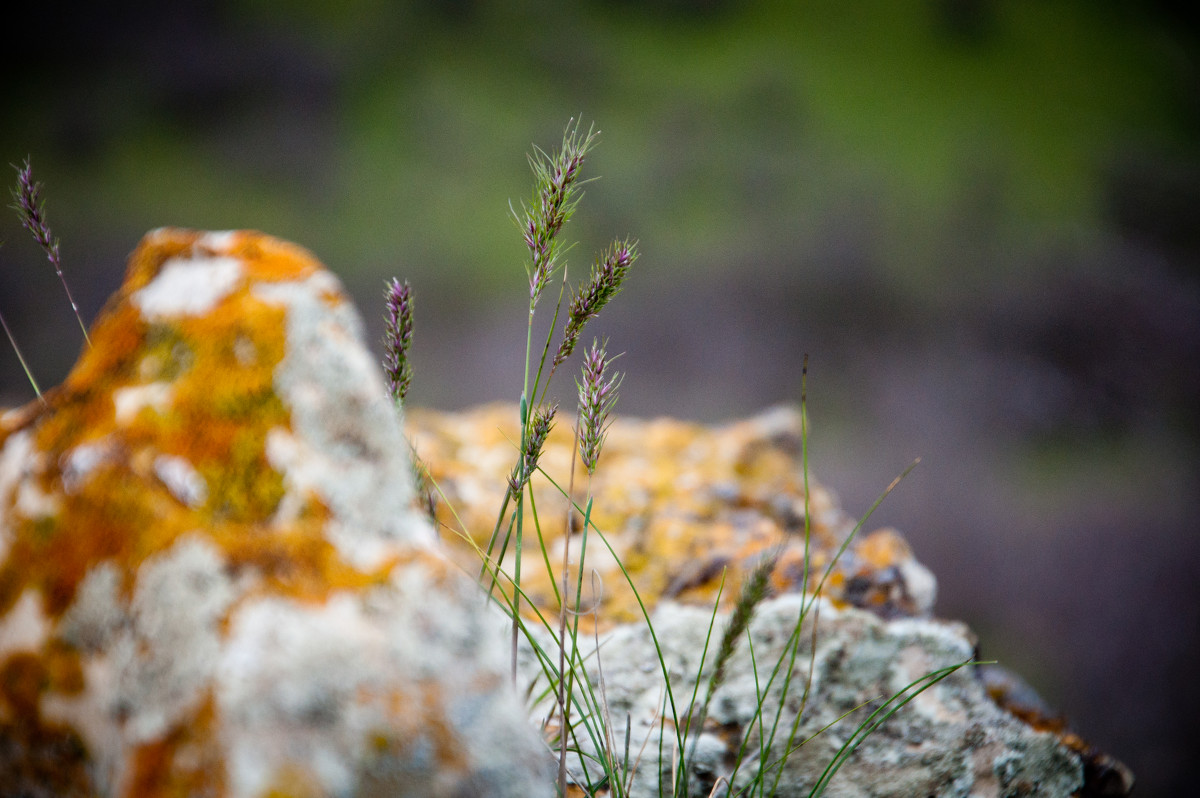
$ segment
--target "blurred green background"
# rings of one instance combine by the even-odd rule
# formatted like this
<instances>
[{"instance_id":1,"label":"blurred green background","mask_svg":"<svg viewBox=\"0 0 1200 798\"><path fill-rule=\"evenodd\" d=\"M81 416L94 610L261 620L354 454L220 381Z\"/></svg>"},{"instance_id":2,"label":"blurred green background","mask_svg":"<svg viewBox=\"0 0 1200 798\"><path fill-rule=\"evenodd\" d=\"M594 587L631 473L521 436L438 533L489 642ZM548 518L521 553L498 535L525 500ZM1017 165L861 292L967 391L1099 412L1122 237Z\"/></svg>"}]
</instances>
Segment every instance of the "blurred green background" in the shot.
<instances>
[{"instance_id":1,"label":"blurred green background","mask_svg":"<svg viewBox=\"0 0 1200 798\"><path fill-rule=\"evenodd\" d=\"M871 523L899 526L940 579L939 614L967 621L979 634L983 653L1019 670L1095 744L1127 762L1140 776L1139 795L1183 794L1200 726L1195 664L1200 656L1200 468L1200 77L1196 31L1171 3L967 0L762 2L723 0L436 2L238 0L170 3L131 0L86 6L56 0L25 9L0 57L3 99L0 156L13 164L31 154L71 285L89 321L121 280L125 257L146 230L163 225L260 229L307 246L346 280L378 339L383 280L407 277L418 295L413 402L447 408L519 396L526 292L522 244L507 210L528 196L530 145L555 146L571 116L603 129L582 207L570 227L574 276L611 237L636 236L644 253L625 291L592 330L627 352L620 413L720 420L799 398L801 358L809 353L814 472L858 515L915 456L924 460ZM42 255L11 215L0 222L0 307L44 386L60 381L79 351L78 330ZM33 394L7 344L0 353L0 403L21 404Z\"/></svg>"}]
</instances>

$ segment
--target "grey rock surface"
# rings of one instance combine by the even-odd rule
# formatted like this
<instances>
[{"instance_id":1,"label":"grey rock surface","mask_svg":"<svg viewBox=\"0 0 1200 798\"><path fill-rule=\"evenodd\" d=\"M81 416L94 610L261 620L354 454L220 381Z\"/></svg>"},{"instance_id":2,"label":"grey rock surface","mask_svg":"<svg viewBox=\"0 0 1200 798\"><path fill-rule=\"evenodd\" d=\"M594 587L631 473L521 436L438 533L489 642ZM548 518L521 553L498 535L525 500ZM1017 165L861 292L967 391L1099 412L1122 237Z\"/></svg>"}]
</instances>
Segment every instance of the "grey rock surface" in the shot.
<instances>
[{"instance_id":1,"label":"grey rock surface","mask_svg":"<svg viewBox=\"0 0 1200 798\"><path fill-rule=\"evenodd\" d=\"M797 628L803 597L789 594L760 603L749 629L752 648L743 638L727 666L727 676L713 694L702 729L692 728L683 743L690 797L749 790L756 779L765 778L768 796L807 796L857 728L875 710L928 675L972 660L973 641L962 624L920 619L882 620L871 613L818 601ZM967 665L920 693L869 735L829 781L824 794L838 798L880 798L894 796L1070 796L1083 786L1083 763L1052 734L1036 731L995 705ZM629 793L636 798L657 796L677 779L677 734L687 722L693 691L699 690L692 723L700 723L699 712L727 613L718 617L710 638L712 612L664 601L652 615L658 650L645 623L623 625L601 636L598 654L591 640L581 646L595 693L603 692L620 752L629 723L631 758L637 762ZM581 782L595 779L597 747L580 731L580 748L590 756L571 758L571 773ZM678 724L674 722L657 651L667 664ZM532 657L525 658L527 679L540 681ZM778 764L791 741L792 749L781 768ZM700 669L707 639L708 656ZM539 710L551 716L546 703Z\"/></svg>"}]
</instances>

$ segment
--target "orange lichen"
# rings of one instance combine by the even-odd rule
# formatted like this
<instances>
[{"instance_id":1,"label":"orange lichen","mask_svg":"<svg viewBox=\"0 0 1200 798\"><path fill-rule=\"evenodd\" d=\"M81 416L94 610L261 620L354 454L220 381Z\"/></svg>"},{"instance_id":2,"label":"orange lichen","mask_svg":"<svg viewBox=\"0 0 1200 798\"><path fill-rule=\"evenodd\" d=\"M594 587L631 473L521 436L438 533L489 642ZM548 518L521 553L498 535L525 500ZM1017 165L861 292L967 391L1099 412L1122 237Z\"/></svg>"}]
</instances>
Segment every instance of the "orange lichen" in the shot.
<instances>
[{"instance_id":1,"label":"orange lichen","mask_svg":"<svg viewBox=\"0 0 1200 798\"><path fill-rule=\"evenodd\" d=\"M861 537L856 543L855 550L858 557L870 568L883 569L896 565L910 558L912 554L909 544L896 530L889 528L882 528Z\"/></svg>"},{"instance_id":2,"label":"orange lichen","mask_svg":"<svg viewBox=\"0 0 1200 798\"><path fill-rule=\"evenodd\" d=\"M648 608L665 597L711 608L723 581L720 604L727 609L738 597L742 581L766 555L778 557L769 582L775 593L815 588L853 525L822 486L812 481L806 502L804 473L798 460L801 449L800 415L782 410L718 428L667 419L646 421L617 418L610 429L597 472L590 483L593 500L591 521L603 532ZM486 549L517 453L513 442L521 439L516 407L495 405L450 415L414 409L407 420L414 447L447 500L435 502L444 537L465 567L480 569L476 547ZM556 587L560 582L567 500L548 480L535 476L531 485L551 566L547 573L527 506L521 588L542 612L557 612ZM582 622L585 628L594 620L603 628L640 618L642 609L604 542L594 532L589 535L582 607L597 609ZM869 535L861 556L852 545L846 559L856 572L887 568L912 555L898 534ZM549 434L540 466L566 489L574 441L569 426L561 423ZM572 526L570 584L574 591L582 537L577 513ZM848 576L840 569L830 575L823 588L833 599L841 596ZM578 469L574 501L584 503L584 478ZM515 563L511 543L503 568L511 574ZM592 572L600 576L602 596L593 594ZM805 566L805 512L809 537L807 572ZM509 527L507 517L501 527L501 540Z\"/></svg>"},{"instance_id":3,"label":"orange lichen","mask_svg":"<svg viewBox=\"0 0 1200 798\"><path fill-rule=\"evenodd\" d=\"M359 590L387 582L398 559L392 555L366 571L347 562L327 534L332 512L315 492L300 490L281 513L288 486L268 455L270 436L293 434L291 410L277 388L277 372L289 348L286 305L261 299L254 289L264 282L304 280L321 268L304 250L254 233L210 235L168 229L152 233L132 255L125 283L92 328L92 342L61 387L45 394L45 404L5 416L0 431L0 447L27 434L31 455L18 486L0 497L0 511L8 528L0 558L0 621L31 591L50 625L56 624L76 601L81 584L102 563L119 573L119 601L129 606L141 567L188 536L214 545L230 578L243 580L245 596L269 595L320 603L337 590ZM78 757L61 759L65 768L86 757L78 735L46 722L40 711L44 696L75 696L89 689L79 650L53 635L36 648L0 655L0 716L4 737L33 749L77 747ZM223 762L214 733L216 709L211 695L163 734L137 746L129 763L124 796L222 795ZM172 260L236 259L235 281L202 313L157 314L139 309L135 295L148 287ZM346 299L332 288L317 288L318 299L334 307ZM67 772L63 794L82 781ZM3 764L0 781L17 772Z\"/></svg>"},{"instance_id":4,"label":"orange lichen","mask_svg":"<svg viewBox=\"0 0 1200 798\"><path fill-rule=\"evenodd\" d=\"M224 754L214 731L216 713L211 695L191 717L187 724L178 725L162 737L137 747L131 758L131 773L127 794L141 798L189 798L202 795L212 796L221 795L225 784Z\"/></svg>"},{"instance_id":5,"label":"orange lichen","mask_svg":"<svg viewBox=\"0 0 1200 798\"><path fill-rule=\"evenodd\" d=\"M0 570L0 610L11 605L25 584L35 584L44 592L47 612L56 617L72 603L75 586L95 563L113 559L130 576L141 562L187 532L202 528L232 554L232 563L262 567L276 590L294 589L307 599L329 590L374 579L351 572L321 535L326 513L316 496L293 529L269 529L269 522L285 492L282 477L266 459L266 439L273 429L289 429L289 412L274 390L274 374L286 350L285 308L257 299L252 293L255 282L299 279L318 268L304 250L259 236L237 233L231 251L240 258L246 276L239 288L203 314L146 321L129 299L148 284L167 261L204 248L205 237L181 231L159 231L133 254L125 285L93 328L93 343L37 422L34 447L47 461L38 481L42 492L59 500L61 511L52 516L22 518L12 554ZM154 475L155 457L175 456L190 464L207 489L200 506L186 506ZM64 459L85 443L102 447L99 460L73 489L65 489ZM162 385L162 402L148 402L123 418L114 399L124 391Z\"/></svg>"}]
</instances>

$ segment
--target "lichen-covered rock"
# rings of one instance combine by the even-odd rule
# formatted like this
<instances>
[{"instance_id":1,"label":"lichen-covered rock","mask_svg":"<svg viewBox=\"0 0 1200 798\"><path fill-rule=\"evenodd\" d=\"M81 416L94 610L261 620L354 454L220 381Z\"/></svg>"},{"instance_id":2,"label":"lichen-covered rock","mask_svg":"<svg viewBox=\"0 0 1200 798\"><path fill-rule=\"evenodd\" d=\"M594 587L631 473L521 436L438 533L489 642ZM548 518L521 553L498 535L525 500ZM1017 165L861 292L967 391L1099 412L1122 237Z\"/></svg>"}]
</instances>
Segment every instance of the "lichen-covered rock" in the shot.
<instances>
[{"instance_id":1,"label":"lichen-covered rock","mask_svg":"<svg viewBox=\"0 0 1200 798\"><path fill-rule=\"evenodd\" d=\"M41 402L0 416L0 796L549 796L544 749L505 677L506 645L475 584L442 555L428 521L413 511L409 451L377 368L362 343L360 320L334 277L303 250L254 232L202 233L167 229L151 232L132 256L124 284L93 327L90 346L64 383Z\"/></svg>"},{"instance_id":2,"label":"lichen-covered rock","mask_svg":"<svg viewBox=\"0 0 1200 798\"><path fill-rule=\"evenodd\" d=\"M781 408L718 428L667 419L644 421L619 418L612 424L592 488L594 521L625 567L629 580L594 531L587 545L585 569L601 586L586 578L578 642L587 680L598 699L592 714L608 713L609 740L583 731L588 722L577 715L569 773L575 785L597 784L602 771L597 764L607 746L623 759L628 727L632 796L673 795L682 757L691 796L725 795L730 781L740 791L765 772L768 795L807 796L861 721L895 694L932 673L973 660L975 641L967 627L930 618L936 584L897 531L884 528L845 541L855 527L828 490L806 478L801 463L801 415ZM861 743L825 788L830 796L1017 796L1122 795L1132 780L1120 765L1091 751L1075 736L1012 711L973 667L967 665L920 693ZM497 405L456 413L412 412L408 419L410 436L442 498L434 502L444 537L464 565L478 567L478 548L486 548L520 440L517 407ZM546 479L531 480L551 571L526 539L521 591L537 608L524 608L531 636L544 651L555 651L556 623L540 624L537 614L554 619L559 611L554 591L564 547L570 545L571 585L575 584L583 536L577 524L566 534L565 497ZM747 578L767 555L777 557L769 575L770 590L733 655L706 711L700 709L723 631ZM545 668L527 647L521 664L532 695L546 696L533 712L553 735L559 730L558 715ZM573 442L569 426L561 425L549 437L539 464L561 485L568 485ZM1108 761L1122 790L1097 792L1096 765ZM648 626L629 584L633 584L652 617ZM582 502L585 479L577 477L575 501ZM680 728L694 722L681 747ZM659 659L671 677L669 692Z\"/></svg>"},{"instance_id":3,"label":"lichen-covered rock","mask_svg":"<svg viewBox=\"0 0 1200 798\"><path fill-rule=\"evenodd\" d=\"M821 594L890 617L928 615L934 603L937 582L895 530L883 528L855 537L839 559L836 555L856 526L828 489L806 477L798 462L802 444L801 415L793 408L779 407L748 419L715 427L666 418L647 420L617 418L609 429L600 465L590 482L593 503L592 518L624 566L643 601L652 607L664 598L711 609L723 580L720 603L727 610L737 598L741 583L766 554L777 555L770 583L776 593L815 590L827 566L833 565ZM413 445L446 501L434 501L440 525L454 531L443 536L464 567L480 568L477 548L486 549L516 456L513 442L521 440L517 407L497 404L456 413L440 413L418 409L408 413L407 425ZM586 550L586 565L605 583L597 612L584 620L604 628L641 619L641 610L608 548L594 541ZM563 545L572 545L571 560L577 564L582 537L577 529L565 537L565 500L555 485L536 477L531 483L539 511L540 530L554 564L561 562ZM565 488L575 443L569 424L559 424L551 431L539 462ZM522 571L522 590L543 610L556 611L555 593L545 569L529 567ZM586 480L580 474L574 499L583 502Z\"/></svg>"},{"instance_id":4,"label":"lichen-covered rock","mask_svg":"<svg viewBox=\"0 0 1200 798\"><path fill-rule=\"evenodd\" d=\"M807 796L871 712L893 708L886 701L929 675L973 659L972 640L964 626L922 619L883 620L871 613L819 599L799 625L803 596L794 592L763 601L703 715L700 709L728 613L719 613L710 637L711 611L666 600L652 615L653 639L646 623L620 624L599 637L599 649L588 636L579 641L597 692L602 671L606 705L618 732L617 751L624 751L626 728L638 763L628 794L636 798L659 796L659 785L679 781L677 733L691 721L683 746L690 796L752 794L751 783L764 778L772 797ZM896 796L1072 796L1084 786L1084 760L1054 734L1037 731L992 702L971 669L963 667L916 696L864 740L826 786L824 794L832 797L885 798ZM579 732L578 747L587 757L571 756L571 774L582 784L586 758L594 782L600 748L592 737ZM657 662L660 651L671 673L669 698ZM525 671L533 682L545 682L530 658ZM551 725L556 718L551 700L539 707Z\"/></svg>"}]
</instances>

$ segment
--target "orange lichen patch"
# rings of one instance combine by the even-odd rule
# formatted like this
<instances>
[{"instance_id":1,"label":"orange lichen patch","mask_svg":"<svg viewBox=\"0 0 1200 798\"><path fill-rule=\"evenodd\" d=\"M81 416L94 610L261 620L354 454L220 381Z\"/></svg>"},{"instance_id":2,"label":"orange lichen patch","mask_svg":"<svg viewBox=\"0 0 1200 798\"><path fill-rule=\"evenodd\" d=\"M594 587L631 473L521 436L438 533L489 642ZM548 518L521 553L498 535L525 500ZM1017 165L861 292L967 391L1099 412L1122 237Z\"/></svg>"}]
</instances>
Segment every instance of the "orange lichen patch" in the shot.
<instances>
[{"instance_id":1,"label":"orange lichen patch","mask_svg":"<svg viewBox=\"0 0 1200 798\"><path fill-rule=\"evenodd\" d=\"M250 570L261 582L256 591L316 602L325 600L333 591L362 588L386 582L396 560L389 560L377 570L364 572L352 567L341 558L336 549L322 534L329 512L314 500L306 516L281 527L267 528L235 524L224 525L213 530L212 537L226 554L230 568L236 573Z\"/></svg>"},{"instance_id":2,"label":"orange lichen patch","mask_svg":"<svg viewBox=\"0 0 1200 798\"><path fill-rule=\"evenodd\" d=\"M0 566L0 612L6 612L23 590L30 586L41 592L47 613L52 617L58 617L73 601L77 585L92 565L110 558L123 559L132 557L137 543L127 534L128 524L147 523L152 530L154 519L137 493L135 482L121 479L119 474L113 481L113 493L106 502L98 503L94 497L70 496L64 498L61 515L21 520L8 557ZM89 534L79 536L77 529L89 528Z\"/></svg>"},{"instance_id":3,"label":"orange lichen patch","mask_svg":"<svg viewBox=\"0 0 1200 798\"><path fill-rule=\"evenodd\" d=\"M138 747L131 753L131 774L126 794L143 798L185 798L202 795L216 796L223 793L225 782L225 759L216 730L216 711L210 695L185 724L180 724L161 737Z\"/></svg>"},{"instance_id":4,"label":"orange lichen patch","mask_svg":"<svg viewBox=\"0 0 1200 798\"><path fill-rule=\"evenodd\" d=\"M132 255L127 270L123 287L132 292L144 287L159 274L164 264L175 258L204 256L231 257L241 261L248 270L248 275L253 281L262 282L305 279L319 268L316 259L305 248L253 231L235 231L211 233L175 228L162 228L148 234Z\"/></svg>"},{"instance_id":5,"label":"orange lichen patch","mask_svg":"<svg viewBox=\"0 0 1200 798\"><path fill-rule=\"evenodd\" d=\"M278 529L270 523L285 493L283 478L268 462L265 442L273 429L289 430L289 413L274 387L275 371L287 350L285 308L255 297L255 283L309 277L319 266L303 249L247 233L207 234L164 229L150 235L132 256L126 283L93 328L93 344L35 422L34 448L42 457L36 483L42 493L55 499L60 512L33 517L12 513L19 523L12 550L0 570L0 611L11 605L26 584L37 585L44 593L47 612L57 616L72 602L76 585L91 566L103 560L116 560L130 576L144 559L191 530L204 529L231 552L233 566L245 563L261 567L275 588L313 599L319 592L376 578L351 572L321 535L327 514L314 496L303 518L290 528ZM234 260L241 274L204 313L144 317L131 298L151 283L168 262L199 254Z\"/></svg>"},{"instance_id":6,"label":"orange lichen patch","mask_svg":"<svg viewBox=\"0 0 1200 798\"><path fill-rule=\"evenodd\" d=\"M9 655L0 666L0 695L8 708L18 717L27 717L36 716L38 703L41 695L49 685L49 677L44 664L38 656L28 652Z\"/></svg>"},{"instance_id":7,"label":"orange lichen patch","mask_svg":"<svg viewBox=\"0 0 1200 798\"><path fill-rule=\"evenodd\" d=\"M863 564L874 569L882 569L898 565L912 558L912 550L906 540L893 528L882 528L860 537L854 545L854 551Z\"/></svg>"},{"instance_id":8,"label":"orange lichen patch","mask_svg":"<svg viewBox=\"0 0 1200 798\"><path fill-rule=\"evenodd\" d=\"M54 639L47 644L43 658L43 663L46 670L46 689L64 696L75 695L83 691L86 686L79 653L74 647L67 645L62 640Z\"/></svg>"},{"instance_id":9,"label":"orange lichen patch","mask_svg":"<svg viewBox=\"0 0 1200 798\"><path fill-rule=\"evenodd\" d=\"M595 616L602 628L640 617L641 608L615 560L619 559L648 608L665 598L711 607L721 584L721 605L727 609L738 597L742 581L766 555L778 557L770 582L776 592L814 589L853 526L828 491L812 480L806 498L799 413L779 409L742 422L716 427L664 419L647 421L618 418L611 426L597 472L591 480L592 520L612 549L592 531L588 538L583 607L599 604ZM519 417L515 406L494 405L459 413L441 414L418 409L408 412L408 428L413 445L445 499L434 501L443 537L463 566L480 570L477 548L486 549L495 527L520 438ZM551 568L547 573L527 504L521 576L521 587L543 612L556 612L566 523L566 497L546 479L537 474L530 483ZM570 479L573 439L569 424L559 423L551 433L539 464L565 490ZM861 554L852 557L855 569L912 555L898 534L870 536ZM582 538L579 514L572 521L570 585L575 586ZM848 575L835 569L822 588L833 597L841 596ZM587 477L577 466L574 501L586 502ZM515 507L510 503L499 529L502 540ZM511 576L514 566L512 543L502 566ZM593 593L592 573L602 581L601 594ZM807 575L805 565L805 532L809 535Z\"/></svg>"}]
</instances>

